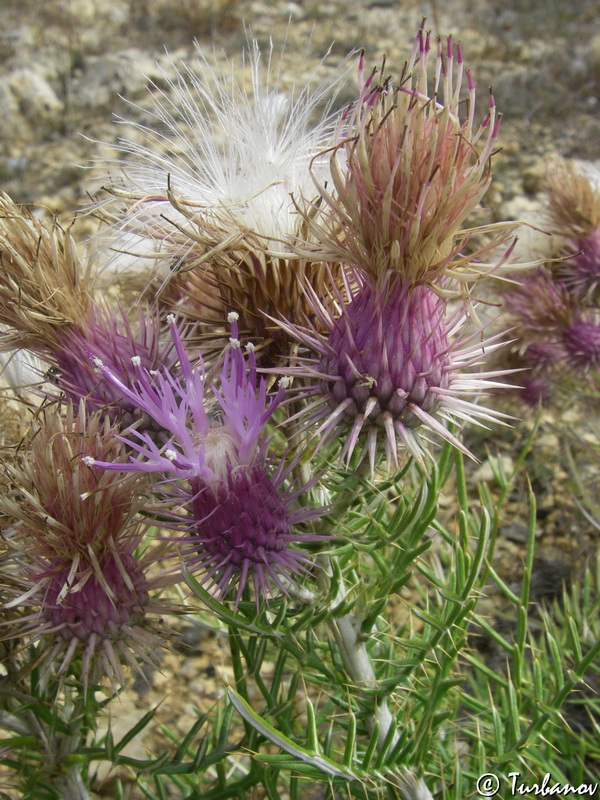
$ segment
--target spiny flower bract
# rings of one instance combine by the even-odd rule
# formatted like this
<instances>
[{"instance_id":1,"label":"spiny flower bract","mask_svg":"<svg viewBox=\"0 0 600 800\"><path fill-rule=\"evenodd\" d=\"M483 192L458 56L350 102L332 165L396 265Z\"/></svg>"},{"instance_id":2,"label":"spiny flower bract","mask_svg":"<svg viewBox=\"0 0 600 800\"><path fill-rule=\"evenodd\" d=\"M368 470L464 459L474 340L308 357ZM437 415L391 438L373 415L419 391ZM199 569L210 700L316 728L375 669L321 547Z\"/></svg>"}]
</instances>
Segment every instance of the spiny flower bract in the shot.
<instances>
[{"instance_id":1,"label":"spiny flower bract","mask_svg":"<svg viewBox=\"0 0 600 800\"><path fill-rule=\"evenodd\" d=\"M424 430L439 435L467 453L466 449L442 422L500 422L503 415L495 410L480 407L473 400L480 392L505 385L496 380L505 371L465 371L477 367L499 344L497 336L482 342L479 330L459 341L454 338L467 319L463 308L449 314L444 300L426 285L407 286L396 280L386 287L374 288L367 282L361 286L337 318L330 316L321 307L316 326L309 328L294 327L294 333L318 358L306 359L302 366L289 368L290 373L309 382L301 383L298 393L314 399L309 409L301 414L307 426L319 422L318 434L322 444L340 435L343 442L341 454L349 463L362 436L361 458L368 453L372 473L377 463L378 442L383 435L388 464L399 464L399 447L404 447L419 461L426 452Z\"/></svg>"}]
</instances>

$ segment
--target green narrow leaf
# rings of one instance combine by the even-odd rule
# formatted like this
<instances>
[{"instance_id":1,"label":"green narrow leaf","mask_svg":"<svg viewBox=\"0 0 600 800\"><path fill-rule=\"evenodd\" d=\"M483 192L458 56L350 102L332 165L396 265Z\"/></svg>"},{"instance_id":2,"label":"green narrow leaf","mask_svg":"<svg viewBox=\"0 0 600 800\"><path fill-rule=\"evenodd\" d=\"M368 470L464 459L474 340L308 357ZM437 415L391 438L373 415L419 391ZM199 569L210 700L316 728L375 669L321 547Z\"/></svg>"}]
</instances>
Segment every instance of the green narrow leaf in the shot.
<instances>
[{"instance_id":1,"label":"green narrow leaf","mask_svg":"<svg viewBox=\"0 0 600 800\"><path fill-rule=\"evenodd\" d=\"M178 747L173 757L173 761L182 761L191 745L192 740L194 739L199 731L208 719L208 712L200 713L200 715Z\"/></svg>"},{"instance_id":2,"label":"green narrow leaf","mask_svg":"<svg viewBox=\"0 0 600 800\"><path fill-rule=\"evenodd\" d=\"M349 712L345 748L343 758L343 763L346 768L351 769L355 757L356 743L356 731L357 725L356 716L351 712Z\"/></svg>"},{"instance_id":3,"label":"green narrow leaf","mask_svg":"<svg viewBox=\"0 0 600 800\"><path fill-rule=\"evenodd\" d=\"M369 771L374 754L376 750L379 737L380 727L378 722L376 721L374 725L374 728L362 762L361 767L365 772Z\"/></svg>"},{"instance_id":4,"label":"green narrow leaf","mask_svg":"<svg viewBox=\"0 0 600 800\"><path fill-rule=\"evenodd\" d=\"M508 697L509 711L510 729L511 735L510 740L512 746L519 740L521 734L520 725L518 700L513 683L509 679L508 684Z\"/></svg>"},{"instance_id":5,"label":"green narrow leaf","mask_svg":"<svg viewBox=\"0 0 600 800\"><path fill-rule=\"evenodd\" d=\"M576 623L571 614L568 614L566 619L569 632L571 646L575 653L577 661L582 661L583 655L579 633Z\"/></svg>"},{"instance_id":6,"label":"green narrow leaf","mask_svg":"<svg viewBox=\"0 0 600 800\"><path fill-rule=\"evenodd\" d=\"M158 708L158 706L145 714L136 724L132 729L125 734L114 748L114 753L116 754L120 753L129 742L148 725L155 715Z\"/></svg>"},{"instance_id":7,"label":"green narrow leaf","mask_svg":"<svg viewBox=\"0 0 600 800\"><path fill-rule=\"evenodd\" d=\"M115 751L114 740L111 728L109 727L106 733L105 742L105 747L107 758L110 762L114 761L116 749Z\"/></svg>"},{"instance_id":8,"label":"green narrow leaf","mask_svg":"<svg viewBox=\"0 0 600 800\"><path fill-rule=\"evenodd\" d=\"M312 752L319 755L321 754L321 749L319 741L318 726L315 712L313 704L309 697L306 697L306 705L308 728L308 735L309 747Z\"/></svg>"},{"instance_id":9,"label":"green narrow leaf","mask_svg":"<svg viewBox=\"0 0 600 800\"><path fill-rule=\"evenodd\" d=\"M563 660L556 640L549 630L546 630L546 638L550 651L551 658L550 661L550 665L555 681L557 689L560 689L564 684L563 668L562 663Z\"/></svg>"},{"instance_id":10,"label":"green narrow leaf","mask_svg":"<svg viewBox=\"0 0 600 800\"><path fill-rule=\"evenodd\" d=\"M352 780L358 777L351 772L344 769L327 757L310 753L278 731L255 712L244 698L233 689L229 688L227 694L232 704L241 716L260 733L267 739L305 764L315 767L320 771L333 777L338 777L347 780ZM300 768L300 764L293 767Z\"/></svg>"}]
</instances>

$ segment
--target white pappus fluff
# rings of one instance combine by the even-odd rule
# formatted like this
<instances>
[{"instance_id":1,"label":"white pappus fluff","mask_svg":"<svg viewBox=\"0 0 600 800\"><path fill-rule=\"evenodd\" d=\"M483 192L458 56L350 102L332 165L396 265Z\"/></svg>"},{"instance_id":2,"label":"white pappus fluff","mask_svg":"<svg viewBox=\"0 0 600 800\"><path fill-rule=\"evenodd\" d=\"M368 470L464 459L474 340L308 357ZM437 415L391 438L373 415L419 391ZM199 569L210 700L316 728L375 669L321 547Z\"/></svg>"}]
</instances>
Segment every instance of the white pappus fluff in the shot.
<instances>
[{"instance_id":1,"label":"white pappus fluff","mask_svg":"<svg viewBox=\"0 0 600 800\"><path fill-rule=\"evenodd\" d=\"M163 72L163 87L152 83L153 103L149 124L125 122L144 132L146 143L120 139L120 147L129 155L124 168L119 162L119 173L112 176L112 191L129 202L128 214L119 226L133 236L139 235L167 241L178 230L195 226L225 229L233 238L246 230L266 239L283 240L293 237L300 220L291 198L315 195L312 173L321 183L328 179L329 153L337 116L332 113L336 96L349 73L351 59L346 59L320 83L313 74L308 84L299 90L293 85L285 92L281 87L272 47L262 55L256 41L249 41L239 70L229 61L228 70L210 63L198 47L196 63L177 67L173 78ZM178 235L178 255L185 254L185 246Z\"/></svg>"}]
</instances>

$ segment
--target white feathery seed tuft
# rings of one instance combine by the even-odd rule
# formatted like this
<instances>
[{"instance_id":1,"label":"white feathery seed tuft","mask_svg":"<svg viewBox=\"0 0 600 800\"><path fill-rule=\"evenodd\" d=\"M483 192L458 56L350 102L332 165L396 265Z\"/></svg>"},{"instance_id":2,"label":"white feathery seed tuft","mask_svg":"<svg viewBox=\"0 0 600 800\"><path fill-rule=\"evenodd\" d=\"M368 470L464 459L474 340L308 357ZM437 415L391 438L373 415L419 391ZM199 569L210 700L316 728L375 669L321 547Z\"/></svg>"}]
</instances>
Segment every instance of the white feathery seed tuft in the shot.
<instances>
[{"instance_id":1,"label":"white feathery seed tuft","mask_svg":"<svg viewBox=\"0 0 600 800\"><path fill-rule=\"evenodd\" d=\"M174 225L187 227L191 224L182 209L189 210L201 227L202 221L231 230L233 236L248 230L266 238L286 239L295 234L300 221L290 197L315 196L312 172L323 183L329 176L329 154L325 152L331 144L338 115L333 113L334 100L348 77L353 60L349 57L323 79L316 74L323 71L323 61L303 88L282 84L272 42L266 53L261 53L258 42L250 40L244 53L240 71L232 62L221 66L217 54L209 61L198 46L196 63L176 66L175 78L162 71L161 88L152 83L153 105L147 125L122 118L118 121L142 132L148 145L122 138L119 146L128 155L126 172L118 161L111 162L117 173L110 178L115 195L132 200L131 210L123 228L138 241L145 236L167 240L174 232Z\"/></svg>"}]
</instances>

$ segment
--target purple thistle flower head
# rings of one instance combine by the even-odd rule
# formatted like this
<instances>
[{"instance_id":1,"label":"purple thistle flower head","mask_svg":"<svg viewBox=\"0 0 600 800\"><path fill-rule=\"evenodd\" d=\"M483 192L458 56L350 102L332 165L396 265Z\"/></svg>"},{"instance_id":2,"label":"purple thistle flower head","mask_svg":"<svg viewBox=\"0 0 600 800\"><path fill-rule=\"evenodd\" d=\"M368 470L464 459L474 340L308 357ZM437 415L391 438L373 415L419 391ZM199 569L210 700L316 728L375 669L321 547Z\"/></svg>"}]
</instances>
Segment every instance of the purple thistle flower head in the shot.
<instances>
[{"instance_id":1,"label":"purple thistle flower head","mask_svg":"<svg viewBox=\"0 0 600 800\"><path fill-rule=\"evenodd\" d=\"M141 457L130 456L129 463L97 462L99 467L126 472L157 472L167 475L160 485L167 499L177 498L187 514L171 514L171 527L189 532L179 539L186 569L203 573L202 581L222 598L237 585L235 600L237 606L250 579L253 585L256 601L269 595L273 583L286 593L286 582L309 571L312 562L302 551L291 546L318 540L322 537L293 530L295 525L315 517L321 512L311 508L296 508L296 501L307 485L295 490L288 480L293 466L270 454L266 425L283 398L287 380L282 378L277 393L268 399L265 378L258 380L253 345L247 345L247 362L238 338L237 313L228 316L232 334L217 381L209 381L203 361L193 368L184 351L173 315L169 317L174 345L180 359L181 379L172 377L168 371L160 370L154 375L140 366L131 388L126 387L105 365L101 369L107 381L170 434L169 441L159 448L149 434L131 430L119 438Z\"/></svg>"},{"instance_id":2,"label":"purple thistle flower head","mask_svg":"<svg viewBox=\"0 0 600 800\"><path fill-rule=\"evenodd\" d=\"M467 398L502 384L490 379L504 373L460 373L464 369L478 364L485 355L499 345L492 340L482 342L478 331L461 344L452 339L465 317L462 313L447 315L447 302L426 285L408 285L391 275L386 285L374 286L356 276L357 290L345 305L340 293L341 314L336 319L314 299L318 315L316 326L309 330L290 326L288 330L319 356L310 367L297 367L293 372L309 380L308 394L317 396L309 423L321 422L318 432L323 443L345 428L346 435L341 454L349 462L363 431L366 435L360 458L368 453L372 473L375 469L379 438L383 435L388 463L398 464L398 445L405 447L420 461L425 451L422 433L426 431L437 433L467 454L465 447L444 426L443 421L499 421L502 414L478 406Z\"/></svg>"},{"instance_id":3,"label":"purple thistle flower head","mask_svg":"<svg viewBox=\"0 0 600 800\"><path fill-rule=\"evenodd\" d=\"M116 313L108 306L91 306L85 324L78 324L64 330L51 354L57 372L55 382L74 403L85 397L87 406L92 410L107 408L111 416L120 416L125 424L131 423L137 409L128 404L121 394L104 381L98 367L100 362L110 368L112 372L120 376L121 381L128 385L135 374L135 366L139 363L149 370L167 362L170 348L161 348L159 340L159 320L157 314L145 315L141 309L138 314L138 330L135 334L123 309Z\"/></svg>"},{"instance_id":4,"label":"purple thistle flower head","mask_svg":"<svg viewBox=\"0 0 600 800\"><path fill-rule=\"evenodd\" d=\"M587 320L580 317L569 324L562 332L562 341L566 354L566 364L574 369L585 371L596 368L600 365L600 326L597 320Z\"/></svg>"},{"instance_id":5,"label":"purple thistle flower head","mask_svg":"<svg viewBox=\"0 0 600 800\"><path fill-rule=\"evenodd\" d=\"M524 402L529 406L536 407L540 404L546 405L552 397L552 388L551 383L548 378L542 375L533 373L529 373L524 377L519 379L521 385L519 391L519 395Z\"/></svg>"},{"instance_id":6,"label":"purple thistle flower head","mask_svg":"<svg viewBox=\"0 0 600 800\"><path fill-rule=\"evenodd\" d=\"M122 455L122 447L115 439L105 417L86 415L83 403L76 415L69 403L65 419L48 414L33 440L30 457L9 470L14 484L22 488L19 494L0 497L0 508L11 522L6 538L12 553L9 568L14 597L6 606L24 608L18 632L38 644L40 660L49 676L52 664L59 662L56 678L63 679L74 657L81 656L84 687L106 675L114 687L123 683L122 662L139 669L138 660L151 661L151 653L163 644L164 636L153 627L152 615L175 610L171 604L150 598L153 591L174 581L168 574L150 578L146 571L166 550L165 543L139 557L136 553L144 533L134 518L145 497L145 481L137 474L124 479L111 473L94 474L88 464Z\"/></svg>"},{"instance_id":7,"label":"purple thistle flower head","mask_svg":"<svg viewBox=\"0 0 600 800\"><path fill-rule=\"evenodd\" d=\"M519 285L511 286L504 296L506 310L513 316L521 338L538 340L542 331L545 338L557 333L572 320L575 308L574 302L565 285L560 281L545 267L540 267L519 278Z\"/></svg>"},{"instance_id":8,"label":"purple thistle flower head","mask_svg":"<svg viewBox=\"0 0 600 800\"><path fill-rule=\"evenodd\" d=\"M568 256L559 268L559 274L561 279L572 294L579 299L597 301L600 295L600 226L584 238L570 240L570 246L576 251L575 255Z\"/></svg>"}]
</instances>

